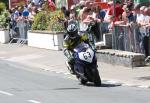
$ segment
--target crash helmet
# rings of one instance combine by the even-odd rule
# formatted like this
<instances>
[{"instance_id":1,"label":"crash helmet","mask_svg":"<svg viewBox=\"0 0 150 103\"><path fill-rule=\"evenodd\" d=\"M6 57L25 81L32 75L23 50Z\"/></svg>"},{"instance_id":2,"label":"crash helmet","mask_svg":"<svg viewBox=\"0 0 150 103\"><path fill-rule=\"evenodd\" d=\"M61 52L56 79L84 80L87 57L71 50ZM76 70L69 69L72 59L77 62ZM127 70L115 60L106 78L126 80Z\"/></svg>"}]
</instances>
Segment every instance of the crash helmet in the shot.
<instances>
[{"instance_id":1,"label":"crash helmet","mask_svg":"<svg viewBox=\"0 0 150 103\"><path fill-rule=\"evenodd\" d=\"M78 26L74 23L70 23L67 28L67 32L68 34L71 38L75 38L78 34Z\"/></svg>"}]
</instances>

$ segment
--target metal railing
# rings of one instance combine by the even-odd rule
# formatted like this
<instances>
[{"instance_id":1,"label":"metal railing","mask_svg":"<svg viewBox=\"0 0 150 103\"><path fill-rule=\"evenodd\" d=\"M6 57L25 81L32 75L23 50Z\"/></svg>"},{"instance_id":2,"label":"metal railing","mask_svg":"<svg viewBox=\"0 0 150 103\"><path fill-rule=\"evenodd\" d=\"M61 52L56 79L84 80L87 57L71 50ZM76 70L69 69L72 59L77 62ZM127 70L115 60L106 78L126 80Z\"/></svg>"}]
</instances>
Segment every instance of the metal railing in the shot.
<instances>
[{"instance_id":1,"label":"metal railing","mask_svg":"<svg viewBox=\"0 0 150 103\"><path fill-rule=\"evenodd\" d=\"M10 43L11 43L15 42L19 44L23 44L27 43L27 34L29 27L29 21L27 20L21 20L17 21L18 22L14 21L15 22L17 23L13 23L12 28L10 28L10 34L11 38Z\"/></svg>"},{"instance_id":2,"label":"metal railing","mask_svg":"<svg viewBox=\"0 0 150 103\"><path fill-rule=\"evenodd\" d=\"M146 54L144 55L149 56L150 54L150 28L148 27L131 26L124 25L120 25L118 26L114 26L112 38L112 48L118 50L128 51L132 52Z\"/></svg>"}]
</instances>

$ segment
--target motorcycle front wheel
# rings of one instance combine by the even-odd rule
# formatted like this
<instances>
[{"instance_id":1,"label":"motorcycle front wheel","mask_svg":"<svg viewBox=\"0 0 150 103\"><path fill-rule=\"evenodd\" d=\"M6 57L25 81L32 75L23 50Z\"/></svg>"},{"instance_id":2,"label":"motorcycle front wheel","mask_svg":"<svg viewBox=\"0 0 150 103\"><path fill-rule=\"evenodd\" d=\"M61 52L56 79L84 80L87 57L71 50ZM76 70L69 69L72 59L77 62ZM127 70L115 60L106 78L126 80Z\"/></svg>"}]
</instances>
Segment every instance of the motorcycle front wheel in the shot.
<instances>
[{"instance_id":1,"label":"motorcycle front wheel","mask_svg":"<svg viewBox=\"0 0 150 103\"><path fill-rule=\"evenodd\" d=\"M82 85L86 85L87 81L83 79L80 80L80 81Z\"/></svg>"},{"instance_id":2,"label":"motorcycle front wheel","mask_svg":"<svg viewBox=\"0 0 150 103\"><path fill-rule=\"evenodd\" d=\"M101 78L100 78L98 70L96 68L94 75L94 82L95 86L101 86Z\"/></svg>"},{"instance_id":3,"label":"motorcycle front wheel","mask_svg":"<svg viewBox=\"0 0 150 103\"><path fill-rule=\"evenodd\" d=\"M78 75L76 76L78 80L79 80L82 85L86 85L86 84L88 81L84 79L83 79L79 76Z\"/></svg>"}]
</instances>

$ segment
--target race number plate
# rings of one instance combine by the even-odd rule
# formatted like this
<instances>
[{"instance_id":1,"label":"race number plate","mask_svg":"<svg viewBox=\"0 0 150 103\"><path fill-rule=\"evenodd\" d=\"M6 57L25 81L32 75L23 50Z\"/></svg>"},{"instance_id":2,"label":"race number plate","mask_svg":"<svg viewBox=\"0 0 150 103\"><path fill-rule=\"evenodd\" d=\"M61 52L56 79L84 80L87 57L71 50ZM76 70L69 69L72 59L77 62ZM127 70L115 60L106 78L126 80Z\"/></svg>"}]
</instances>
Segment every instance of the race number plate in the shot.
<instances>
[{"instance_id":1,"label":"race number plate","mask_svg":"<svg viewBox=\"0 0 150 103\"><path fill-rule=\"evenodd\" d=\"M87 62L91 63L93 59L94 53L94 51L90 49L88 49L84 52L81 52L78 54L80 59Z\"/></svg>"}]
</instances>

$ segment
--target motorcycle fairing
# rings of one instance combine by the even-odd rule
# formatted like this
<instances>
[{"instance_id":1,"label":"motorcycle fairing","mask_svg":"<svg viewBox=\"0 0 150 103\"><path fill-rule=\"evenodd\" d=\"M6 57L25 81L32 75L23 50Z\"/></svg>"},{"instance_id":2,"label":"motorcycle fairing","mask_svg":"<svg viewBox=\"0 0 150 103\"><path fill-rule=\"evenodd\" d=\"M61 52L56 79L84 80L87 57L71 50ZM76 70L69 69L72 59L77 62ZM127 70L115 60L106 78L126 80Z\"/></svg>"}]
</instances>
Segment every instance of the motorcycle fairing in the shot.
<instances>
[{"instance_id":1,"label":"motorcycle fairing","mask_svg":"<svg viewBox=\"0 0 150 103\"><path fill-rule=\"evenodd\" d=\"M89 63L91 63L93 59L94 55L94 51L89 47L89 45L83 42L84 43L79 44L75 49L74 47L74 51L77 53L78 57L77 55L78 59L79 59L83 61L85 61Z\"/></svg>"}]
</instances>

